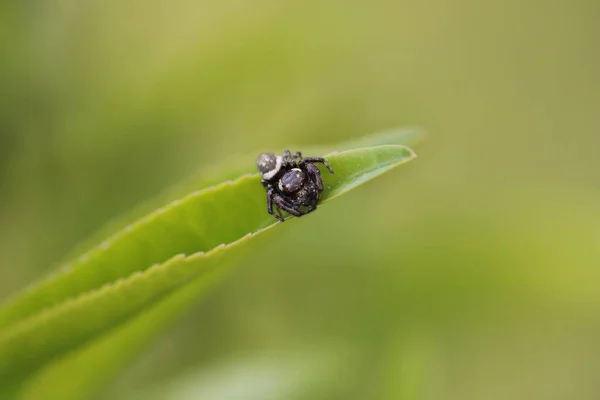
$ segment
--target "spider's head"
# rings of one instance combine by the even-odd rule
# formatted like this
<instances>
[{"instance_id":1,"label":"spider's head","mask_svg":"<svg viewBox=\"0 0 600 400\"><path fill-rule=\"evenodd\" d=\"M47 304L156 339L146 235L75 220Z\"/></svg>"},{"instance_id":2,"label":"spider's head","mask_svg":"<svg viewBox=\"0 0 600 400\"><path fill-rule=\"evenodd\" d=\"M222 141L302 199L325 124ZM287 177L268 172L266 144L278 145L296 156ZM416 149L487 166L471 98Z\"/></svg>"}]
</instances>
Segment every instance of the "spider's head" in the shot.
<instances>
[{"instance_id":1,"label":"spider's head","mask_svg":"<svg viewBox=\"0 0 600 400\"><path fill-rule=\"evenodd\" d=\"M282 166L283 161L282 157L271 153L263 153L258 157L257 162L257 166L264 180L269 180L273 178L280 170Z\"/></svg>"}]
</instances>

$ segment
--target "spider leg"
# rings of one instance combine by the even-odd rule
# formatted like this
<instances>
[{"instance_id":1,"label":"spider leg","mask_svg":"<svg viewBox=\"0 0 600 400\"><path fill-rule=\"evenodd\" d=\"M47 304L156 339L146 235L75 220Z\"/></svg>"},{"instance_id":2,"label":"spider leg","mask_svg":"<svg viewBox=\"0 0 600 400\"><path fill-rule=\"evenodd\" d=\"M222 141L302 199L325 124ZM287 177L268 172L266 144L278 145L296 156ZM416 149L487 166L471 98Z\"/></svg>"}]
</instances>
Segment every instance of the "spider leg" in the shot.
<instances>
[{"instance_id":1,"label":"spider leg","mask_svg":"<svg viewBox=\"0 0 600 400\"><path fill-rule=\"evenodd\" d=\"M320 157L306 157L308 158L303 158L301 162L302 164L311 163L320 163L324 164L327 169L328 169L330 173L334 174L334 171L330 165L324 158Z\"/></svg>"},{"instance_id":2,"label":"spider leg","mask_svg":"<svg viewBox=\"0 0 600 400\"><path fill-rule=\"evenodd\" d=\"M279 209L277 209L277 213L274 212L273 207L274 190L272 188L268 190L267 197L267 209L268 213L278 219L279 221L284 222L284 218L281 215L281 213Z\"/></svg>"},{"instance_id":3,"label":"spider leg","mask_svg":"<svg viewBox=\"0 0 600 400\"><path fill-rule=\"evenodd\" d=\"M291 154L290 150L285 150L282 159L283 157L283 164L287 166L288 166L292 165L293 161L293 158Z\"/></svg>"},{"instance_id":4,"label":"spider leg","mask_svg":"<svg viewBox=\"0 0 600 400\"><path fill-rule=\"evenodd\" d=\"M317 208L317 200L315 200L310 206L310 207L306 212L305 210L304 214L308 214L316 210Z\"/></svg>"},{"instance_id":5,"label":"spider leg","mask_svg":"<svg viewBox=\"0 0 600 400\"><path fill-rule=\"evenodd\" d=\"M283 159L284 165L289 166L295 166L301 163L303 159L302 154L301 152L297 152L292 155L290 151L291 150L285 150L283 155Z\"/></svg>"},{"instance_id":6,"label":"spider leg","mask_svg":"<svg viewBox=\"0 0 600 400\"><path fill-rule=\"evenodd\" d=\"M313 164L309 163L305 163L304 165L303 163L304 169L309 178L316 186L318 191L321 192L323 191L323 183L321 175L319 169Z\"/></svg>"},{"instance_id":7,"label":"spider leg","mask_svg":"<svg viewBox=\"0 0 600 400\"><path fill-rule=\"evenodd\" d=\"M275 209L277 213L280 218L277 219L280 219L282 222L284 219L284 217L280 208L278 207L275 208Z\"/></svg>"},{"instance_id":8,"label":"spider leg","mask_svg":"<svg viewBox=\"0 0 600 400\"><path fill-rule=\"evenodd\" d=\"M300 217L307 213L296 209L293 204L292 204L279 195L278 196L277 194L273 196L273 202L280 208L292 215L297 216L295 217Z\"/></svg>"}]
</instances>

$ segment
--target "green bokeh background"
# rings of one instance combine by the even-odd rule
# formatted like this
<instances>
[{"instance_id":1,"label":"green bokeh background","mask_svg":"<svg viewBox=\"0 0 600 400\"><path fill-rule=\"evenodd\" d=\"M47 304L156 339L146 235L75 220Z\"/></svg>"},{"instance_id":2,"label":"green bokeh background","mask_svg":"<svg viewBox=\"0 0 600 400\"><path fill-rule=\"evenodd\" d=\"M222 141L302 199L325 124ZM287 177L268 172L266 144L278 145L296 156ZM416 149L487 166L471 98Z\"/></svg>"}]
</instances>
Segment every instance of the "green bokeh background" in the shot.
<instances>
[{"instance_id":1,"label":"green bokeh background","mask_svg":"<svg viewBox=\"0 0 600 400\"><path fill-rule=\"evenodd\" d=\"M269 147L334 143L397 126L418 125L428 129L430 138L417 149L419 159L324 207L316 214L277 229L231 277L111 381L100 398L146 398L150 390L156 397L266 398L250 394L270 387L272 398L375 399L597 399L600 395L600 76L600 2L590 0L506 1L311 1L295 2L226 0L222 2L132 0L38 2L8 0L0 4L0 299L6 298L55 266L74 246L115 217L197 171L228 158ZM244 397L235 397L231 389L243 387Z\"/></svg>"}]
</instances>

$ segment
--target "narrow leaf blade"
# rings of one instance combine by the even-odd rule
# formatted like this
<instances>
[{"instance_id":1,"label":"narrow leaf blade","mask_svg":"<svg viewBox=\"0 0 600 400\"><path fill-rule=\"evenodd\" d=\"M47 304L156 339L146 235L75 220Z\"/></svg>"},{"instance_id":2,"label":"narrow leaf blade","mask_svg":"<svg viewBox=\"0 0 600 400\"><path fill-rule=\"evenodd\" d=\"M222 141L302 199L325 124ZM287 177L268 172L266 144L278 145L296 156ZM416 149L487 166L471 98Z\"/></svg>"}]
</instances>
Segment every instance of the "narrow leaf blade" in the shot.
<instances>
[{"instance_id":1,"label":"narrow leaf blade","mask_svg":"<svg viewBox=\"0 0 600 400\"><path fill-rule=\"evenodd\" d=\"M41 290L31 292L32 303L18 303L15 310L28 313L28 317L17 320L0 333L0 379L24 377L57 357L109 332L116 326L134 318L140 313L203 275L232 264L246 245L267 229L279 225L265 210L264 190L259 183L259 175L248 175L231 182L189 195L160 210L121 235L116 234L110 246L104 246L85 263L57 277ZM406 147L385 145L330 154L326 157L336 170L335 176L323 171L325 188L323 202L328 201L414 158L414 153ZM152 246L161 246L159 254L167 260L148 269L148 259L140 256L136 250ZM165 238L174 238L178 240L165 242ZM118 249L117 253L109 252L111 248ZM129 253L133 255L129 260L125 255ZM50 302L52 307L43 307Z\"/></svg>"}]
</instances>

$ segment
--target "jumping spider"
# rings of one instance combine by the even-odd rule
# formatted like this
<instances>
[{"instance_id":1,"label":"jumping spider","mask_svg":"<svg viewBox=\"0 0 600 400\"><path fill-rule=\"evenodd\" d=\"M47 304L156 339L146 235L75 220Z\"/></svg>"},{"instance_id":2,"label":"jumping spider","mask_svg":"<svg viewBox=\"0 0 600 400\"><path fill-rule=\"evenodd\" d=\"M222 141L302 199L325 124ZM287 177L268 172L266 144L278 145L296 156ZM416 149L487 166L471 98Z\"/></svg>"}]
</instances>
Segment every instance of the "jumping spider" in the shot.
<instances>
[{"instance_id":1,"label":"jumping spider","mask_svg":"<svg viewBox=\"0 0 600 400\"><path fill-rule=\"evenodd\" d=\"M284 221L281 210L285 211L294 216L300 217L315 210L323 192L323 183L320 171L314 163L322 163L333 174L333 170L324 158L314 157L305 157L299 152L292 155L287 149L282 157L271 153L262 153L257 160L257 165L262 177L262 184L267 192L267 209L269 213L280 221ZM276 212L274 212L274 204Z\"/></svg>"}]
</instances>

